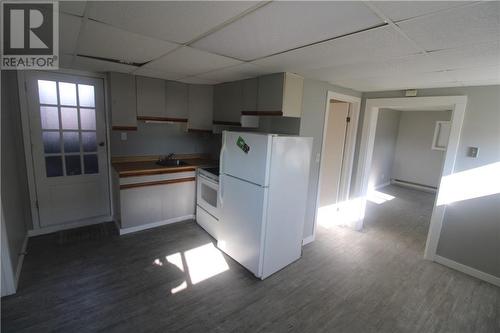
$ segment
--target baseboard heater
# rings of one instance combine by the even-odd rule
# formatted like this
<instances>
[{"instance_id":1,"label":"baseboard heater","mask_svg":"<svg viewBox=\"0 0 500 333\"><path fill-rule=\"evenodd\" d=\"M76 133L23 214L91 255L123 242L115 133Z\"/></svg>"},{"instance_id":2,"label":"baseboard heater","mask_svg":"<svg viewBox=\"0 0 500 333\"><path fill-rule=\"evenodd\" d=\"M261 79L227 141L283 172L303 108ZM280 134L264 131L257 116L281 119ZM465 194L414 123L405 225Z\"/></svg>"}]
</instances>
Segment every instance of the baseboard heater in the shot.
<instances>
[{"instance_id":1,"label":"baseboard heater","mask_svg":"<svg viewBox=\"0 0 500 333\"><path fill-rule=\"evenodd\" d=\"M437 187L435 187L427 185L417 183L403 180L399 179L391 179L391 183L394 184L408 187L425 191L435 193L437 192Z\"/></svg>"}]
</instances>

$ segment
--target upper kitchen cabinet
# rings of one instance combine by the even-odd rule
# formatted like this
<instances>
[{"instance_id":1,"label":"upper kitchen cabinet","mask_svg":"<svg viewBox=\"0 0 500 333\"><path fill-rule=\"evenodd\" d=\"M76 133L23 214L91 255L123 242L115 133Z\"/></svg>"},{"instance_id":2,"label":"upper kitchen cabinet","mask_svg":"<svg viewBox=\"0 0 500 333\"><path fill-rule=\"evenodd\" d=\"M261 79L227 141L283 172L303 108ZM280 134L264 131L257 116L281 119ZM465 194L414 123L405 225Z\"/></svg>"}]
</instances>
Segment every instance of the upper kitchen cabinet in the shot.
<instances>
[{"instance_id":1,"label":"upper kitchen cabinet","mask_svg":"<svg viewBox=\"0 0 500 333\"><path fill-rule=\"evenodd\" d=\"M242 111L256 111L257 109L258 84L258 78L252 78L250 79L246 79L242 81L242 88L243 92L242 99Z\"/></svg>"},{"instance_id":2,"label":"upper kitchen cabinet","mask_svg":"<svg viewBox=\"0 0 500 333\"><path fill-rule=\"evenodd\" d=\"M233 81L215 85L214 89L213 118L213 123L219 125L241 126L240 122L243 105L243 81Z\"/></svg>"},{"instance_id":3,"label":"upper kitchen cabinet","mask_svg":"<svg viewBox=\"0 0 500 333\"><path fill-rule=\"evenodd\" d=\"M213 106L214 90L213 86L207 85L189 85L188 94L188 131L212 132L213 112Z\"/></svg>"},{"instance_id":4,"label":"upper kitchen cabinet","mask_svg":"<svg viewBox=\"0 0 500 333\"><path fill-rule=\"evenodd\" d=\"M258 78L257 112L248 111L244 111L243 114L250 115L263 115L291 117L301 117L302 109L303 83L303 78L297 75L290 73L277 73L275 74L265 75Z\"/></svg>"},{"instance_id":5,"label":"upper kitchen cabinet","mask_svg":"<svg viewBox=\"0 0 500 333\"><path fill-rule=\"evenodd\" d=\"M167 117L174 121L183 122L187 122L188 116L188 85L184 83L171 81L166 81L166 109Z\"/></svg>"},{"instance_id":6,"label":"upper kitchen cabinet","mask_svg":"<svg viewBox=\"0 0 500 333\"><path fill-rule=\"evenodd\" d=\"M113 72L109 72L107 76L108 80L110 98L111 118L112 130L137 130L136 87L135 77L127 74Z\"/></svg>"},{"instance_id":7,"label":"upper kitchen cabinet","mask_svg":"<svg viewBox=\"0 0 500 333\"><path fill-rule=\"evenodd\" d=\"M146 77L136 76L137 100L137 119L140 120L167 121L166 105L166 100L165 93L166 95L165 80Z\"/></svg>"}]
</instances>

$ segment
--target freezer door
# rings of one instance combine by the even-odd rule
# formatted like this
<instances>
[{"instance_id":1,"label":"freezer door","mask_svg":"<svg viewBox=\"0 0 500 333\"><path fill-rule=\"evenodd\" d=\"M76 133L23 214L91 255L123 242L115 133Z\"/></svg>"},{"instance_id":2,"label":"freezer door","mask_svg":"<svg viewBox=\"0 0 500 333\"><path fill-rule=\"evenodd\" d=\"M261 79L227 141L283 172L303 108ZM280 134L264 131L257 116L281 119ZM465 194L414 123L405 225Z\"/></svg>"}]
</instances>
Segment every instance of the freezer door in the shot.
<instances>
[{"instance_id":1,"label":"freezer door","mask_svg":"<svg viewBox=\"0 0 500 333\"><path fill-rule=\"evenodd\" d=\"M221 213L219 221L218 238L217 246L227 254L258 277L261 277L261 262L263 238L264 203L267 198L267 189L235 178L227 175L221 175L220 182L221 208Z\"/></svg>"},{"instance_id":2,"label":"freezer door","mask_svg":"<svg viewBox=\"0 0 500 333\"><path fill-rule=\"evenodd\" d=\"M229 132L225 131L223 143L221 150L221 158L220 163L221 173L233 176L253 183L259 185L264 186L268 186L269 168L269 162L271 150L270 148L272 136L263 134L236 132Z\"/></svg>"}]
</instances>

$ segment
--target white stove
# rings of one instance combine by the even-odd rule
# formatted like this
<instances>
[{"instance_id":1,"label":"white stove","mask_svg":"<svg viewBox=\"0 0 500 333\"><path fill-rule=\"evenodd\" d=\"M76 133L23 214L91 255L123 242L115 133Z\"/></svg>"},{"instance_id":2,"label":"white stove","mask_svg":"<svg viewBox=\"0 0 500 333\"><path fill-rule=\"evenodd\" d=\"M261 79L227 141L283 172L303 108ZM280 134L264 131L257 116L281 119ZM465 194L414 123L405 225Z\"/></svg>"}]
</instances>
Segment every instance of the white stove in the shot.
<instances>
[{"instance_id":1,"label":"white stove","mask_svg":"<svg viewBox=\"0 0 500 333\"><path fill-rule=\"evenodd\" d=\"M220 205L218 193L219 187L219 167L213 167L211 168L199 168L197 176L197 194L196 219L198 224L213 237L217 240L217 234L219 219L219 213Z\"/></svg>"}]
</instances>

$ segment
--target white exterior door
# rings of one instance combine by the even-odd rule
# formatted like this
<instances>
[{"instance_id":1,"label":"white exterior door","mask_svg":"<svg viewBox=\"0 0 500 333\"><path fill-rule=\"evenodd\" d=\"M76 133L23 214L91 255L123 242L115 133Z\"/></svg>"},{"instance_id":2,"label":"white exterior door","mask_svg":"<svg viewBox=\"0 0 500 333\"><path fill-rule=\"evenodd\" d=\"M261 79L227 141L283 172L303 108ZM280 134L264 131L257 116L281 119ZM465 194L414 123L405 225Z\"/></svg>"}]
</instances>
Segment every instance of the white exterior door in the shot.
<instances>
[{"instance_id":1,"label":"white exterior door","mask_svg":"<svg viewBox=\"0 0 500 333\"><path fill-rule=\"evenodd\" d=\"M103 219L111 215L109 193L108 166L106 148L106 134L103 79L43 72L31 72L26 75L26 84L29 115L29 120L40 227L45 227L89 220Z\"/></svg>"},{"instance_id":2,"label":"white exterior door","mask_svg":"<svg viewBox=\"0 0 500 333\"><path fill-rule=\"evenodd\" d=\"M270 145L273 136L263 134L236 132L231 132L225 131L223 145L221 149L221 158L220 163L221 173L233 176L253 183L258 185L267 186L268 184L269 173Z\"/></svg>"}]
</instances>

